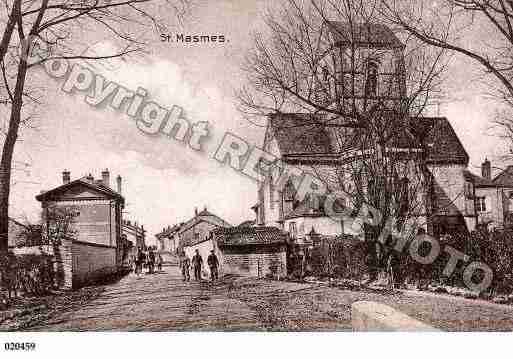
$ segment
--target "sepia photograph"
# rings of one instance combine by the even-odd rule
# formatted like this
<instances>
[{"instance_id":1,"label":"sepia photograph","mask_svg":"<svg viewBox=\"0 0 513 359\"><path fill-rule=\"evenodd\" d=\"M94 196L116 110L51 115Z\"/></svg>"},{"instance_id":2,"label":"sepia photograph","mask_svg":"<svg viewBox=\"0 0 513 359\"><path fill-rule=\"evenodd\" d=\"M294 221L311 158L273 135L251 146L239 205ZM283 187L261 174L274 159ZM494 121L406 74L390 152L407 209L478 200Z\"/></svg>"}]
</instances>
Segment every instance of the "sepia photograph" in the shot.
<instances>
[{"instance_id":1,"label":"sepia photograph","mask_svg":"<svg viewBox=\"0 0 513 359\"><path fill-rule=\"evenodd\" d=\"M251 356L276 347L275 355L287 355L308 342L313 355L333 355L329 348L357 343L360 348L345 354L360 356L370 340L376 343L374 356L391 352L409 357L427 339L451 346L450 338L467 338L466 349L487 338L511 343L513 327L513 0L1 0L0 17L0 341L2 353L31 352L44 358L43 350L81 354L97 348L117 356L114 346L124 346L124 356L132 357L131 345L148 346L147 356L166 352L157 343L198 348L197 356L224 355L224 349ZM395 351L387 338L402 340Z\"/></svg>"}]
</instances>

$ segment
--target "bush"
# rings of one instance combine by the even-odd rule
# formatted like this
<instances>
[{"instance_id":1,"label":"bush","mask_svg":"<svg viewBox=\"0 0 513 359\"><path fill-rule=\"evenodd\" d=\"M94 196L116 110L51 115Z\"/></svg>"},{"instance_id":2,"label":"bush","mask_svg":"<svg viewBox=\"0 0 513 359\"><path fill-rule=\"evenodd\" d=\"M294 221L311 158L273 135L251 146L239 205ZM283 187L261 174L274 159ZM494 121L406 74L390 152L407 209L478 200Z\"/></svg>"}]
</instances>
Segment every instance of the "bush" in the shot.
<instances>
[{"instance_id":1,"label":"bush","mask_svg":"<svg viewBox=\"0 0 513 359\"><path fill-rule=\"evenodd\" d=\"M302 255L293 254L289 256L289 274L298 277L303 269L303 276L313 276L321 278L340 278L361 279L367 271L367 267L365 261L365 243L348 235L333 237L321 237L318 243L312 249L308 250L304 248L300 251L293 248L292 250L296 252L301 252L307 257L304 264Z\"/></svg>"},{"instance_id":2,"label":"bush","mask_svg":"<svg viewBox=\"0 0 513 359\"><path fill-rule=\"evenodd\" d=\"M0 257L0 285L8 294L9 299L22 293L27 296L40 295L47 293L54 285L54 275L53 264L51 256L45 255L25 254L16 256L11 253Z\"/></svg>"}]
</instances>

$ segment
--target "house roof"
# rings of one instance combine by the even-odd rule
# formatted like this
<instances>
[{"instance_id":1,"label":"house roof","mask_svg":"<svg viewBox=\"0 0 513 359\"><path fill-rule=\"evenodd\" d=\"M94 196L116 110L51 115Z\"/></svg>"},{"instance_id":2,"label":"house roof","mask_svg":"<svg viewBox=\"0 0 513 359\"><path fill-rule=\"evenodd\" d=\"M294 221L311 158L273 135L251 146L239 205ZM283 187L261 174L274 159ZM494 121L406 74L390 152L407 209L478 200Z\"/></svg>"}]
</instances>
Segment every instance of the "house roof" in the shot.
<instances>
[{"instance_id":1,"label":"house roof","mask_svg":"<svg viewBox=\"0 0 513 359\"><path fill-rule=\"evenodd\" d=\"M233 246L256 245L276 244L285 243L288 235L286 233L275 227L261 226L243 227L237 226L239 227L219 228L215 229L213 233L217 240L218 246Z\"/></svg>"},{"instance_id":2,"label":"house roof","mask_svg":"<svg viewBox=\"0 0 513 359\"><path fill-rule=\"evenodd\" d=\"M383 24L374 23L356 24L351 24L346 22L334 21L328 21L331 32L337 45L348 45L352 43L359 45L369 45L377 47L389 47L391 48L404 47L403 43L401 42L390 28Z\"/></svg>"},{"instance_id":3,"label":"house roof","mask_svg":"<svg viewBox=\"0 0 513 359\"><path fill-rule=\"evenodd\" d=\"M497 187L497 183L496 185L492 180L476 175L471 172L467 170L464 170L463 174L464 174L465 179L472 182L477 187Z\"/></svg>"},{"instance_id":4,"label":"house roof","mask_svg":"<svg viewBox=\"0 0 513 359\"><path fill-rule=\"evenodd\" d=\"M494 183L501 186L508 187L513 187L513 165L509 165L505 170L500 173L493 179L493 183Z\"/></svg>"},{"instance_id":5,"label":"house roof","mask_svg":"<svg viewBox=\"0 0 513 359\"><path fill-rule=\"evenodd\" d=\"M324 121L320 118L307 114L287 113L289 114L274 114L269 117L269 125L273 135L277 142L280 153L283 159L302 156L311 158L317 156L324 161L328 157L336 157L357 144L358 139L355 135L346 142L343 149L337 149L336 138L336 132L341 129ZM410 129L403 131L392 137L392 145L398 148L405 148L420 147L418 138L423 138L428 147L427 161L433 163L455 163L468 164L469 157L448 119L444 117L421 117L410 119Z\"/></svg>"},{"instance_id":6,"label":"house roof","mask_svg":"<svg viewBox=\"0 0 513 359\"><path fill-rule=\"evenodd\" d=\"M203 221L216 225L216 226L231 227L231 224L224 220L218 216L210 212L205 208L203 211L199 212L197 216L195 216L186 222L181 226L178 231L182 232L190 228Z\"/></svg>"},{"instance_id":7,"label":"house roof","mask_svg":"<svg viewBox=\"0 0 513 359\"><path fill-rule=\"evenodd\" d=\"M247 220L245 221L244 221L237 226L239 227L250 227L255 225L255 220Z\"/></svg>"},{"instance_id":8,"label":"house roof","mask_svg":"<svg viewBox=\"0 0 513 359\"><path fill-rule=\"evenodd\" d=\"M161 232L156 234L155 236L160 239L162 237L170 236L171 235L178 231L183 225L183 223L179 223L181 224L176 224L173 226L172 227L170 226L165 229Z\"/></svg>"},{"instance_id":9,"label":"house roof","mask_svg":"<svg viewBox=\"0 0 513 359\"><path fill-rule=\"evenodd\" d=\"M70 182L66 184L61 185L51 190L42 193L36 196L37 201L43 201L58 198L60 194L69 189L73 187L79 186L83 186L103 194L107 196L115 199L124 202L124 198L122 195L108 187L98 182L92 182L86 179L86 177L83 177L76 180Z\"/></svg>"},{"instance_id":10,"label":"house roof","mask_svg":"<svg viewBox=\"0 0 513 359\"><path fill-rule=\"evenodd\" d=\"M165 229L161 232L156 234L155 236L160 239L160 238L170 236L176 233L185 231L191 228L201 222L207 222L214 225L224 227L231 227L231 224L224 220L218 216L212 213L205 208L205 209L187 221L169 227Z\"/></svg>"}]
</instances>

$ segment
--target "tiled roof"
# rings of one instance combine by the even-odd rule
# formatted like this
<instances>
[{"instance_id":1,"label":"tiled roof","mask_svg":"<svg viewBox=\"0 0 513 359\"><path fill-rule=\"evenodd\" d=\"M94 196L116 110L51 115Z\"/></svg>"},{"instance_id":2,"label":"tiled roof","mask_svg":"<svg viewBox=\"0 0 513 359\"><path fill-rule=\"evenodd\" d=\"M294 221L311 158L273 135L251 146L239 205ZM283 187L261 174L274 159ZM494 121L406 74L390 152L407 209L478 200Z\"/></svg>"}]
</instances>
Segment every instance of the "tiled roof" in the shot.
<instances>
[{"instance_id":1,"label":"tiled roof","mask_svg":"<svg viewBox=\"0 0 513 359\"><path fill-rule=\"evenodd\" d=\"M288 113L284 114L273 115L269 117L270 124L282 155L297 154L328 154L334 152L327 129L321 120L311 115L307 114Z\"/></svg>"},{"instance_id":2,"label":"tiled roof","mask_svg":"<svg viewBox=\"0 0 513 359\"><path fill-rule=\"evenodd\" d=\"M404 46L391 29L383 24L372 23L362 24L352 24L336 21L329 21L330 26L330 30L337 44L347 45L353 43L357 45L370 45L374 46L395 48Z\"/></svg>"},{"instance_id":3,"label":"tiled roof","mask_svg":"<svg viewBox=\"0 0 513 359\"><path fill-rule=\"evenodd\" d=\"M155 235L158 238L167 237L172 235L177 232L182 232L190 228L203 221L210 223L217 226L228 227L232 225L218 216L210 212L206 208L187 221L173 226L165 229L161 232Z\"/></svg>"},{"instance_id":4,"label":"tiled roof","mask_svg":"<svg viewBox=\"0 0 513 359\"><path fill-rule=\"evenodd\" d=\"M37 201L42 201L53 198L58 197L58 195L68 189L78 185L81 185L99 192L104 194L112 198L115 198L119 200L124 201L124 199L122 195L108 187L100 183L96 182L92 182L86 179L86 177L83 177L76 180L70 182L66 184L61 185L51 190L42 193L36 196Z\"/></svg>"},{"instance_id":5,"label":"tiled roof","mask_svg":"<svg viewBox=\"0 0 513 359\"><path fill-rule=\"evenodd\" d=\"M497 185L509 187L513 187L513 165L509 165L506 169L496 176L493 180L493 182Z\"/></svg>"},{"instance_id":6,"label":"tiled roof","mask_svg":"<svg viewBox=\"0 0 513 359\"><path fill-rule=\"evenodd\" d=\"M276 244L285 243L287 239L287 234L278 228L274 227L256 226L251 227L240 227L218 228L213 231L214 236L217 238L217 242L219 246L234 246L255 245Z\"/></svg>"},{"instance_id":7,"label":"tiled roof","mask_svg":"<svg viewBox=\"0 0 513 359\"><path fill-rule=\"evenodd\" d=\"M497 186L492 180L476 175L471 172L467 170L464 170L464 176L466 180L473 182L476 187L495 187Z\"/></svg>"},{"instance_id":8,"label":"tiled roof","mask_svg":"<svg viewBox=\"0 0 513 359\"><path fill-rule=\"evenodd\" d=\"M224 220L218 216L210 212L205 208L204 210L198 213L198 215L193 217L189 220L183 224L179 230L181 232L186 230L194 226L201 221L205 221L218 226L231 227L231 224Z\"/></svg>"},{"instance_id":9,"label":"tiled roof","mask_svg":"<svg viewBox=\"0 0 513 359\"><path fill-rule=\"evenodd\" d=\"M255 225L255 220L247 220L245 221L244 221L237 226L239 227L250 227Z\"/></svg>"},{"instance_id":10,"label":"tiled roof","mask_svg":"<svg viewBox=\"0 0 513 359\"><path fill-rule=\"evenodd\" d=\"M172 227L170 226L161 232L156 234L156 237L159 238L169 236L173 234L179 230L182 226L184 224L180 223L173 226Z\"/></svg>"},{"instance_id":11,"label":"tiled roof","mask_svg":"<svg viewBox=\"0 0 513 359\"><path fill-rule=\"evenodd\" d=\"M434 163L458 163L468 165L469 157L448 119L444 117L424 117L413 120L421 122L417 125L421 131L427 131L425 141L429 149L427 161Z\"/></svg>"},{"instance_id":12,"label":"tiled roof","mask_svg":"<svg viewBox=\"0 0 513 359\"><path fill-rule=\"evenodd\" d=\"M283 159L303 156L315 161L315 157L324 161L328 158L336 159L341 153L336 148L335 132L341 129L324 123L322 120L307 114L276 114L269 117L269 124ZM447 118L439 117L421 117L410 120L410 129L403 131L392 137L392 145L398 148L405 148L420 147L417 138L424 138L428 148L427 162L436 163L467 164L469 157L453 128ZM354 134L344 146L346 150L357 144L358 138Z\"/></svg>"}]
</instances>

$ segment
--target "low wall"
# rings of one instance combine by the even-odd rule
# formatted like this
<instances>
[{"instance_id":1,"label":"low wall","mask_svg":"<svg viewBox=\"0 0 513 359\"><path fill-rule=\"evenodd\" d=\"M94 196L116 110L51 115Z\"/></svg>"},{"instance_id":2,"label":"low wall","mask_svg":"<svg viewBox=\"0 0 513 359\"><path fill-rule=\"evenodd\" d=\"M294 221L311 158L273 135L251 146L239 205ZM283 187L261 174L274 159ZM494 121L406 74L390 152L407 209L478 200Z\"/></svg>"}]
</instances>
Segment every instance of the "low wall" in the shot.
<instances>
[{"instance_id":1,"label":"low wall","mask_svg":"<svg viewBox=\"0 0 513 359\"><path fill-rule=\"evenodd\" d=\"M78 241L74 241L72 249L73 257L73 287L75 288L102 278L103 277L116 273L117 269L116 262L116 248L102 245Z\"/></svg>"},{"instance_id":2,"label":"low wall","mask_svg":"<svg viewBox=\"0 0 513 359\"><path fill-rule=\"evenodd\" d=\"M286 253L285 246L259 245L261 246L242 246L224 247L220 249L221 255L221 267L224 274L234 274L258 277L264 277L268 275L278 276L282 277L286 276Z\"/></svg>"},{"instance_id":3,"label":"low wall","mask_svg":"<svg viewBox=\"0 0 513 359\"><path fill-rule=\"evenodd\" d=\"M351 313L351 320L353 331L440 331L440 330L415 319L395 309L381 303L368 301L360 301L352 304Z\"/></svg>"}]
</instances>

